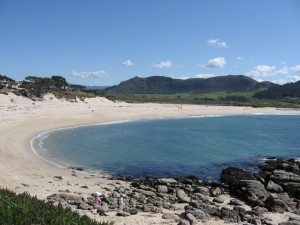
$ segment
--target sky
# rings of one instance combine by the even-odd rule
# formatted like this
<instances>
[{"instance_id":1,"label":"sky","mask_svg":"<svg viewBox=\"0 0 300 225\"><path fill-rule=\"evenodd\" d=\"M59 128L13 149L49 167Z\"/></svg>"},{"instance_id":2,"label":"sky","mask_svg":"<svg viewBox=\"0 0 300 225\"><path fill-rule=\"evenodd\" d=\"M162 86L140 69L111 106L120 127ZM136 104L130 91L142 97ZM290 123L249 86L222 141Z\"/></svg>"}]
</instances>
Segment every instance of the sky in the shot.
<instances>
[{"instance_id":1,"label":"sky","mask_svg":"<svg viewBox=\"0 0 300 225\"><path fill-rule=\"evenodd\" d=\"M300 0L294 0L147 0L50 0L0 0L0 74L8 76L16 80L24 80L26 76L50 77L55 74L65 77L69 83L76 84L102 86L116 85L135 76L146 77L157 75L170 77L178 79L197 78L206 78L214 76L235 75L245 75L259 81L269 81L281 84L300 80Z\"/></svg>"}]
</instances>

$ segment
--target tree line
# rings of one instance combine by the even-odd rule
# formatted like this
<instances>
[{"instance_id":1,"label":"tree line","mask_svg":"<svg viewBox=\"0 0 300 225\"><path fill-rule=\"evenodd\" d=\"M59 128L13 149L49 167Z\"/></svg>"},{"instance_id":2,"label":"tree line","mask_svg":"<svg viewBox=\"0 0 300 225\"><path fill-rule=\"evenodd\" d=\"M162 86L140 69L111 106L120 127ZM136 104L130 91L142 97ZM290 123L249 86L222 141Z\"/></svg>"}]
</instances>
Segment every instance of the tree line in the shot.
<instances>
[{"instance_id":1,"label":"tree line","mask_svg":"<svg viewBox=\"0 0 300 225\"><path fill-rule=\"evenodd\" d=\"M45 77L29 76L25 77L25 79L22 83L21 88L24 88L30 95L34 95L38 97L41 97L48 92L55 91L68 91L72 90L72 91L76 90L81 91L85 89L85 87L86 86L69 84L64 77L56 75L54 75L50 78Z\"/></svg>"}]
</instances>

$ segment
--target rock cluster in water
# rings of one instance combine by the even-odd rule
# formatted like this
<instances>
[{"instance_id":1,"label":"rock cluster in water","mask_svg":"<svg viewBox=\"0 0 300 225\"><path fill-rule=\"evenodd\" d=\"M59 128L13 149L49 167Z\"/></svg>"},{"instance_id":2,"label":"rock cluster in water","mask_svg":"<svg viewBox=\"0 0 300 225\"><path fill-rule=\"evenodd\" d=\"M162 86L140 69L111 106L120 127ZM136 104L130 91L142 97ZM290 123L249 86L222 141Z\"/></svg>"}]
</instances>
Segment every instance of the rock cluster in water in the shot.
<instances>
[{"instance_id":1,"label":"rock cluster in water","mask_svg":"<svg viewBox=\"0 0 300 225\"><path fill-rule=\"evenodd\" d=\"M239 168L230 167L223 170L221 176L221 183L199 181L196 177L191 176L183 179L175 179L169 178L155 179L147 178L143 179L119 178L117 179L127 180L131 184L129 188L119 187L115 187L108 196L105 196L106 201L100 205L95 203L94 197L89 197L85 198L80 195L75 195L67 193L59 193L51 195L47 198L49 202L78 211L90 211L95 214L105 215L109 211L116 211L118 216L128 216L136 214L140 212L151 212L162 213L164 209L168 209L168 213L163 213L162 218L176 221L180 225L192 225L209 220L213 217L221 219L227 222L249 224L264 224L273 225L275 223L262 215L267 212L291 212L296 215L288 221L279 224L282 225L300 224L300 208L300 163L292 159L289 160L271 159L258 166L261 172L255 173L251 173ZM126 195L126 207L119 211L118 199L121 195ZM186 204L184 208L184 212L180 214L172 213L178 203ZM224 203L223 194L230 194L231 197L230 202ZM250 210L246 210L243 206L246 204L251 207Z\"/></svg>"}]
</instances>

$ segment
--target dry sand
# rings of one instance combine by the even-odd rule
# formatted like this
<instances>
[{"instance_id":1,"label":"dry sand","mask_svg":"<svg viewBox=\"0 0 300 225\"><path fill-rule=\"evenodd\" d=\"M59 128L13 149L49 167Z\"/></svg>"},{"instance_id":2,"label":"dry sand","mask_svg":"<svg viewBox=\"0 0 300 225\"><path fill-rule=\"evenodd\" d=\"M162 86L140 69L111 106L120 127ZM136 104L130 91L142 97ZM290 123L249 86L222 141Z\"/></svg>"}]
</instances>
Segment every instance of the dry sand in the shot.
<instances>
[{"instance_id":1,"label":"dry sand","mask_svg":"<svg viewBox=\"0 0 300 225\"><path fill-rule=\"evenodd\" d=\"M115 103L103 98L98 98L88 99L83 102L80 101L72 103L65 101L58 100L51 95L47 95L44 101L38 101L34 102L28 99L10 94L8 95L0 94L0 187L9 189L18 193L27 192L41 199L45 199L50 194L56 193L60 190L69 190L73 193L82 192L84 196L89 196L93 191L107 192L105 188L121 185L126 186L125 182L107 180L104 176L93 177L77 172L76 176L72 176L72 170L59 168L45 161L33 153L30 144L30 140L42 132L51 130L57 128L111 121L122 120L134 118L150 118L171 117L201 115L225 115L262 113L269 114L300 114L299 110L287 110L271 108L260 108L215 106L192 105L160 104L131 104L120 102ZM91 215L90 216L100 221L106 220L111 221L115 221L115 225L131 224L129 225L148 224L177 224L173 221L165 220L161 220L161 214L142 213L128 217L116 217L114 212L110 212L108 217L103 217ZM269 214L268 216L276 221L282 221L288 218L286 214ZM207 224L223 224L223 221L219 221L210 220ZM63 176L63 180L54 179L54 176ZM183 212L182 206L179 206L177 214ZM87 185L88 189L81 187Z\"/></svg>"}]
</instances>

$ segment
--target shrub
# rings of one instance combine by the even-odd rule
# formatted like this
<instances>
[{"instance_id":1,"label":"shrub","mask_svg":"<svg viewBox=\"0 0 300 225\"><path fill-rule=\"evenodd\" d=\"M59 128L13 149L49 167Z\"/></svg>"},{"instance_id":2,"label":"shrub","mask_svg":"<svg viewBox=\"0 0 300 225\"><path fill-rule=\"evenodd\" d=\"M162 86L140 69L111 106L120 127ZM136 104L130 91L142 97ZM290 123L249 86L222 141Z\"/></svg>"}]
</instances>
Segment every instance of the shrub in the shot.
<instances>
[{"instance_id":1,"label":"shrub","mask_svg":"<svg viewBox=\"0 0 300 225\"><path fill-rule=\"evenodd\" d=\"M0 224L7 225L39 224L42 225L111 225L114 223L101 222L97 222L93 220L86 216L81 216L77 213L70 210L72 209L65 209L61 207L57 207L31 196L27 193L23 193L18 195L8 190L4 189L0 189Z\"/></svg>"}]
</instances>

